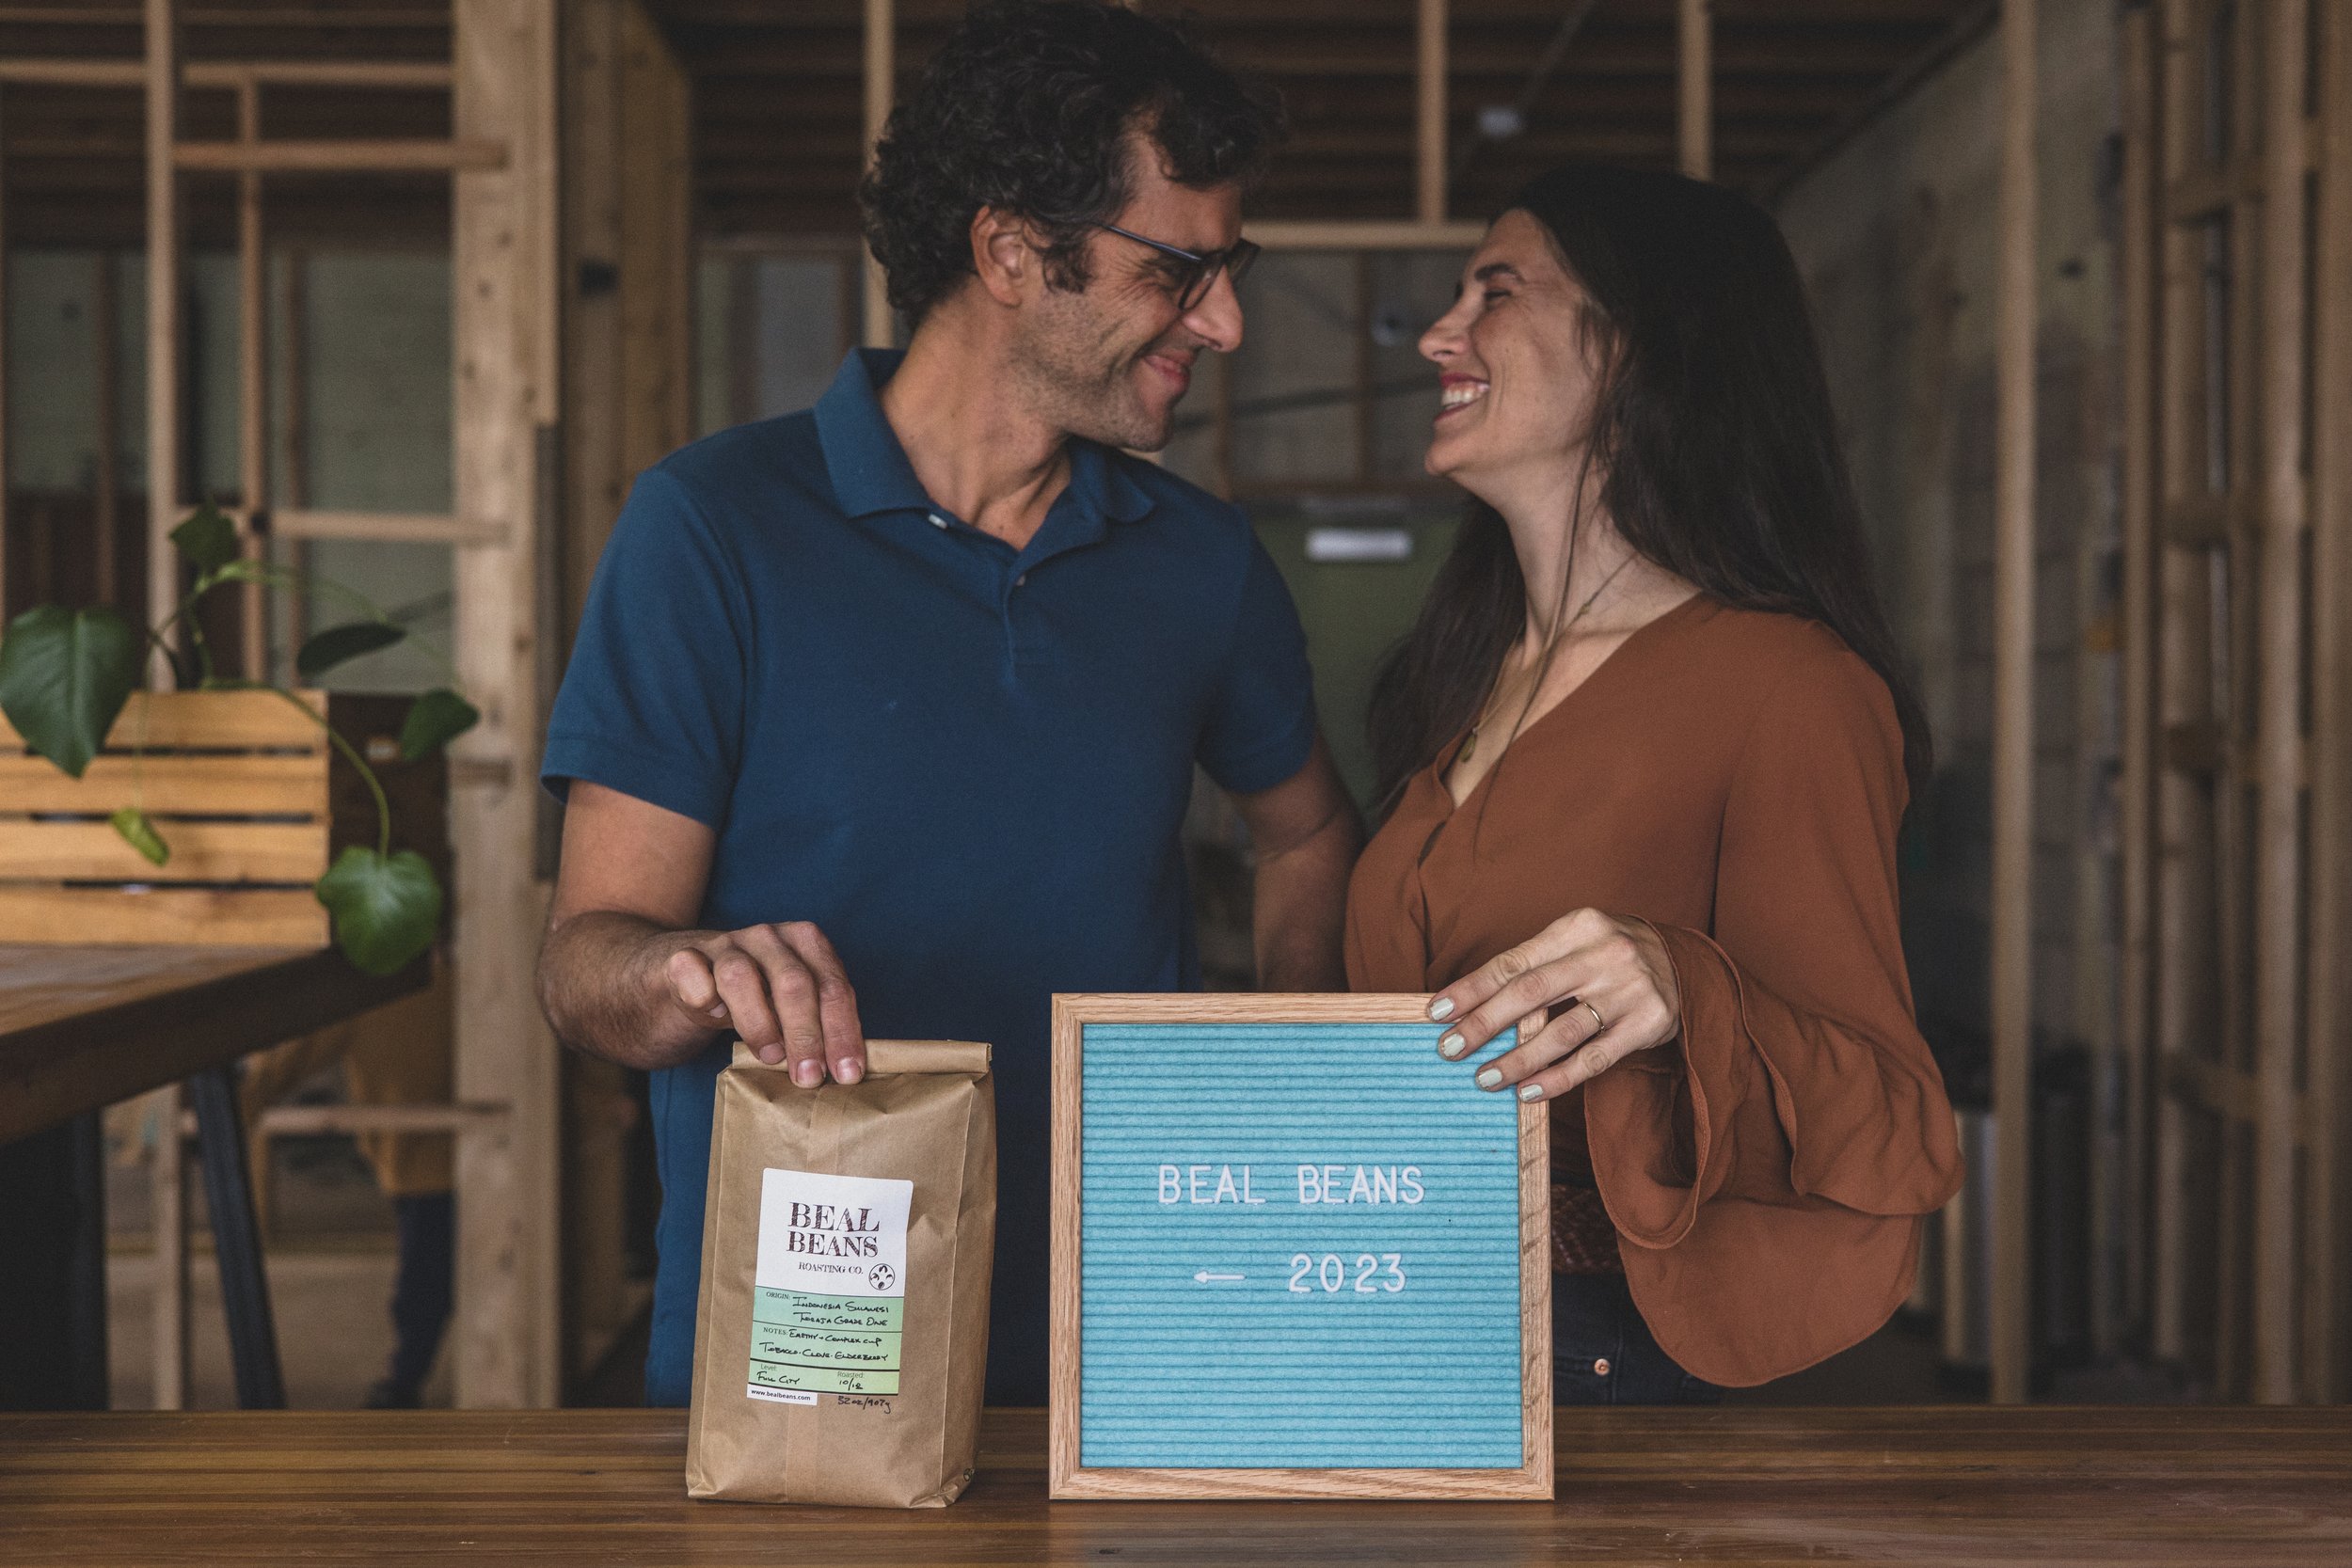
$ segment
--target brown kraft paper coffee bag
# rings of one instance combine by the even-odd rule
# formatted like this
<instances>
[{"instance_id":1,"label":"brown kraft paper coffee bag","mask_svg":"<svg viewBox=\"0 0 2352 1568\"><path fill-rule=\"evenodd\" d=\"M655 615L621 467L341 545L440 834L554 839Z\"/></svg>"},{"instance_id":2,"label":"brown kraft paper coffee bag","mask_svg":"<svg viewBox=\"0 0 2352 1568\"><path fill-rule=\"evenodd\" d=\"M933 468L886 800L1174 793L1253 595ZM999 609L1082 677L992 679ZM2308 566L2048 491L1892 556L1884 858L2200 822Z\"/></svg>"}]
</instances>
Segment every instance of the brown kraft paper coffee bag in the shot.
<instances>
[{"instance_id":1,"label":"brown kraft paper coffee bag","mask_svg":"<svg viewBox=\"0 0 2352 1568\"><path fill-rule=\"evenodd\" d=\"M962 1493L973 1475L984 1380L996 1197L995 1119L988 1045L962 1042L868 1041L866 1076L858 1084L796 1088L784 1067L765 1067L739 1043L715 1094L686 1475L691 1497L891 1507L943 1507Z\"/></svg>"}]
</instances>

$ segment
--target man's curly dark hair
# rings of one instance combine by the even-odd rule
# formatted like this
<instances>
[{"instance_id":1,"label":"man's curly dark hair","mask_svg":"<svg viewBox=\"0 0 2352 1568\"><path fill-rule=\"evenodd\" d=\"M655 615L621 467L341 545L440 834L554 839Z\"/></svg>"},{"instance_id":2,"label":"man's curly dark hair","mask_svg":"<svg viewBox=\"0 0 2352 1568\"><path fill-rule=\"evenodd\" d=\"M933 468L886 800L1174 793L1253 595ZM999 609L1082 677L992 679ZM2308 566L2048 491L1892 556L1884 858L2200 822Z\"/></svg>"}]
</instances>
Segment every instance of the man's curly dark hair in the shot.
<instances>
[{"instance_id":1,"label":"man's curly dark hair","mask_svg":"<svg viewBox=\"0 0 2352 1568\"><path fill-rule=\"evenodd\" d=\"M969 225L983 206L1020 215L1045 236L1044 271L1050 285L1073 291L1087 286L1084 246L1091 225L1112 219L1131 197L1129 132L1147 132L1175 182L1198 189L1250 181L1284 133L1280 109L1269 90L1240 81L1217 64L1173 24L1096 0L1013 0L976 7L947 37L912 95L891 114L859 193L866 239L886 274L889 304L916 323L973 273Z\"/></svg>"}]
</instances>

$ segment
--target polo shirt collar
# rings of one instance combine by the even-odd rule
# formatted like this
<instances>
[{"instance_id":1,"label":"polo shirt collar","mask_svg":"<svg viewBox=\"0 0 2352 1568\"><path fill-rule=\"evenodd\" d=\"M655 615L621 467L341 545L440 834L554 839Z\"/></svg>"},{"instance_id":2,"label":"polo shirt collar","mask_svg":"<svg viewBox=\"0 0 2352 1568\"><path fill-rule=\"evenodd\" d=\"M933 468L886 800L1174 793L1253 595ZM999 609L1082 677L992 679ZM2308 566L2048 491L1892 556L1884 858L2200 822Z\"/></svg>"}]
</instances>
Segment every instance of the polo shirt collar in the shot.
<instances>
[{"instance_id":1,"label":"polo shirt collar","mask_svg":"<svg viewBox=\"0 0 2352 1568\"><path fill-rule=\"evenodd\" d=\"M1082 465L1091 468L1102 477L1096 501L1100 511L1114 522L1131 522L1139 520L1153 509L1153 499L1128 473L1125 466L1115 461L1109 451L1091 442L1073 440L1073 484L1074 489Z\"/></svg>"},{"instance_id":2,"label":"polo shirt collar","mask_svg":"<svg viewBox=\"0 0 2352 1568\"><path fill-rule=\"evenodd\" d=\"M818 433L837 504L846 516L860 518L896 511L928 513L934 509L880 405L879 391L904 357L904 350L852 349L814 409ZM1076 438L1070 443L1070 479L1065 494L1055 501L1054 512L1075 509L1080 538L1100 538L1105 521L1137 521L1153 510L1154 500L1101 445Z\"/></svg>"},{"instance_id":3,"label":"polo shirt collar","mask_svg":"<svg viewBox=\"0 0 2352 1568\"><path fill-rule=\"evenodd\" d=\"M847 517L863 517L892 511L927 511L932 506L880 406L879 390L905 356L898 350L852 349L814 409L819 440L837 505Z\"/></svg>"}]
</instances>

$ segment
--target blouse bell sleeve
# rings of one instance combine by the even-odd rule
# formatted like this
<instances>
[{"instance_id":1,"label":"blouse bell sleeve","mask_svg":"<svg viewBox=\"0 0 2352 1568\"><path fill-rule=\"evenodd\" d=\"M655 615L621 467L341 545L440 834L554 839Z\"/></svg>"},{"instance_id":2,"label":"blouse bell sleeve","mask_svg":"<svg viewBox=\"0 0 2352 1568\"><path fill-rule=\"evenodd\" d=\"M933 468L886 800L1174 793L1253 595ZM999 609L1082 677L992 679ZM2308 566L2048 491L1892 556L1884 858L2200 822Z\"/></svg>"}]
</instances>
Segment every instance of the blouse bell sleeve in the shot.
<instances>
[{"instance_id":1,"label":"blouse bell sleeve","mask_svg":"<svg viewBox=\"0 0 2352 1568\"><path fill-rule=\"evenodd\" d=\"M1938 1070L1915 1024L1899 939L1895 849L1904 794L1901 737L1887 689L1869 667L1820 627L1805 626L1804 650L1757 709L1734 768L1723 814L1712 932L1659 925L1679 990L1683 1022L1677 1040L1632 1057L1585 1085L1586 1128L1597 1188L1621 1238L1629 1284L1661 1346L1691 1370L1722 1384L1751 1385L1801 1369L1874 1332L1910 1290L1919 1221L1953 1196L1962 1174L1954 1122Z\"/></svg>"}]
</instances>

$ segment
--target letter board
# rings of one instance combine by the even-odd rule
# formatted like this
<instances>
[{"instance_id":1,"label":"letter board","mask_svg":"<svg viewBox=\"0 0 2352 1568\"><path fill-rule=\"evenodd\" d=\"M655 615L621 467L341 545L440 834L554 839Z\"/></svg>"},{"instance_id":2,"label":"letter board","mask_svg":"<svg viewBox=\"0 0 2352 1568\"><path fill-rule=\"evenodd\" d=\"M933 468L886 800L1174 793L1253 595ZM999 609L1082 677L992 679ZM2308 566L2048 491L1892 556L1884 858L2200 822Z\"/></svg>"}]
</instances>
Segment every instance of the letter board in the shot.
<instances>
[{"instance_id":1,"label":"letter board","mask_svg":"<svg viewBox=\"0 0 2352 1568\"><path fill-rule=\"evenodd\" d=\"M1195 995L1057 996L1055 1006L1052 1493L1056 1497L1550 1497L1551 1490L1547 1107L1473 1087L1475 1065L1510 1047L1509 1035L1463 1063L1438 1058L1424 997Z\"/></svg>"}]
</instances>

